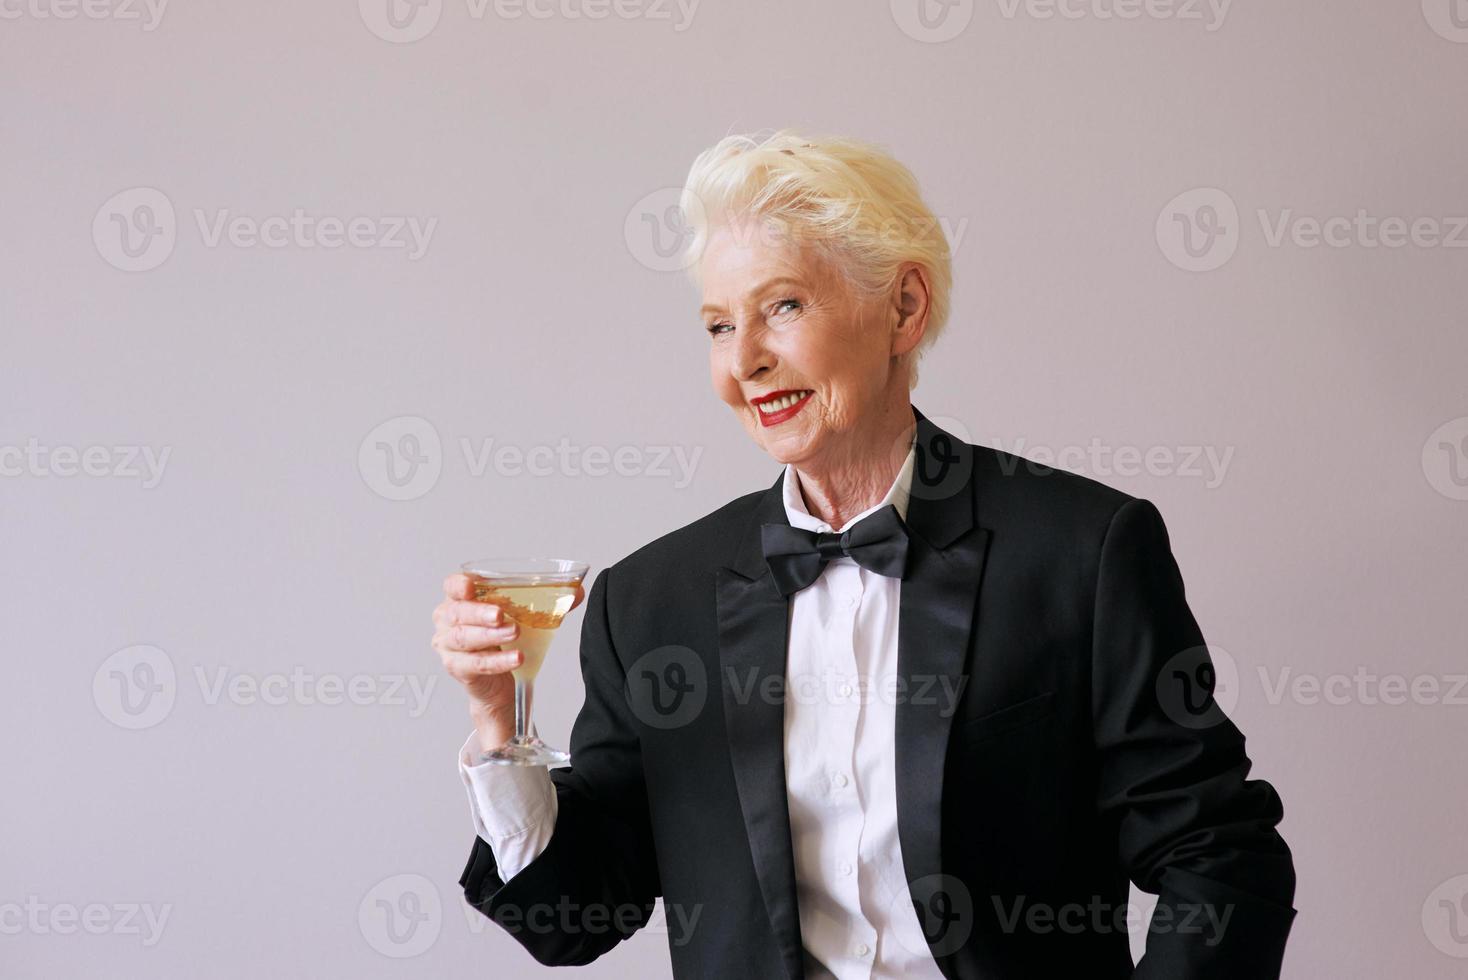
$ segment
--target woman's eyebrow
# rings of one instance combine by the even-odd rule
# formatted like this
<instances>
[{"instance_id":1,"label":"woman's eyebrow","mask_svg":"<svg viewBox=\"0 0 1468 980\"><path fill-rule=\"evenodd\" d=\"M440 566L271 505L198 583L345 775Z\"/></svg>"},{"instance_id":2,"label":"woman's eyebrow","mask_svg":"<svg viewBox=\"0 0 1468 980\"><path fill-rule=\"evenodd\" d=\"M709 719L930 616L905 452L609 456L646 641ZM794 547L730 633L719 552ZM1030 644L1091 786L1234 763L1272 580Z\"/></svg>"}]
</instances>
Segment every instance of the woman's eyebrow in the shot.
<instances>
[{"instance_id":1,"label":"woman's eyebrow","mask_svg":"<svg viewBox=\"0 0 1468 980\"><path fill-rule=\"evenodd\" d=\"M760 294L777 285L786 284L799 285L799 279L789 276L778 276L767 280L750 290L746 295L751 296ZM724 308L721 304L707 303L700 308L700 316L711 312L722 312Z\"/></svg>"}]
</instances>

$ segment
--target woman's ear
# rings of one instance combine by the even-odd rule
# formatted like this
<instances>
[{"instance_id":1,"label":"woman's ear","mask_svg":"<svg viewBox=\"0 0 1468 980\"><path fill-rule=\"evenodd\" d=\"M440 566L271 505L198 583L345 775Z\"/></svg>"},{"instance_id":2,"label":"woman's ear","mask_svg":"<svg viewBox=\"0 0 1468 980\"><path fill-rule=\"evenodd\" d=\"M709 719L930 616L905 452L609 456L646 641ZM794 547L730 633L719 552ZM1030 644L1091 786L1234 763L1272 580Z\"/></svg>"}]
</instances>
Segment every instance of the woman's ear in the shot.
<instances>
[{"instance_id":1,"label":"woman's ear","mask_svg":"<svg viewBox=\"0 0 1468 980\"><path fill-rule=\"evenodd\" d=\"M926 274L920 265L910 264L901 269L898 279L893 288L892 303L894 318L891 354L895 356L905 355L916 348L925 331L930 305L930 293Z\"/></svg>"}]
</instances>

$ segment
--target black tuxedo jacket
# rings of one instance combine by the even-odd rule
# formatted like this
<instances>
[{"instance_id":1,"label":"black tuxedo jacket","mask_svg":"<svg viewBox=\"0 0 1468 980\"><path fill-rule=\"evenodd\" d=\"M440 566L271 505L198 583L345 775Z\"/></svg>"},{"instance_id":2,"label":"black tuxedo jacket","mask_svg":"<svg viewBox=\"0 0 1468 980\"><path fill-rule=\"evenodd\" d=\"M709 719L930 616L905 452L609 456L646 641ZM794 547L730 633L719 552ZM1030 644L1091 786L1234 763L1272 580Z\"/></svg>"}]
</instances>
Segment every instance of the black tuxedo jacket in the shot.
<instances>
[{"instance_id":1,"label":"black tuxedo jacket","mask_svg":"<svg viewBox=\"0 0 1468 980\"><path fill-rule=\"evenodd\" d=\"M908 564L900 595L895 745L901 859L929 948L950 978L1276 978L1292 919L1295 878L1290 852L1277 831L1282 802L1268 782L1250 779L1244 737L1213 702L1210 664L1157 508L1100 483L957 440L916 410L917 454L908 514ZM539 962L556 965L587 964L651 921L660 895L674 973L681 978L802 978L804 969L784 775L783 712L788 606L762 559L760 524L786 521L779 480L639 549L596 576L587 600L580 650L586 697L571 734L572 766L551 771L560 809L549 847L508 883L499 878L490 846L477 837L460 881L469 903L510 931ZM1127 934L1128 881L1159 897L1142 960L1133 966Z\"/></svg>"}]
</instances>

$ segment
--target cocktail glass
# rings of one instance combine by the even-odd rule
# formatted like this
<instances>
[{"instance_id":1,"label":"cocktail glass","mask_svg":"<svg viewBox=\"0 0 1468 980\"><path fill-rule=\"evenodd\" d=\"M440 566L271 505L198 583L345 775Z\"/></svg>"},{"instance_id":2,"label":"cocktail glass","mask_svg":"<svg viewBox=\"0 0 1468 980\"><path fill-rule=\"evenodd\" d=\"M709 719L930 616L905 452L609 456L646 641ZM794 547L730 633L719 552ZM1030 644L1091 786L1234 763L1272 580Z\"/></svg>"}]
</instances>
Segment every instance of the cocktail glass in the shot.
<instances>
[{"instance_id":1,"label":"cocktail glass","mask_svg":"<svg viewBox=\"0 0 1468 980\"><path fill-rule=\"evenodd\" d=\"M524 656L520 666L512 671L515 688L515 734L507 743L482 755L479 760L504 765L535 766L560 766L570 762L569 752L551 747L530 732L529 701L533 682L540 669L556 631L565 616L584 600L583 580L590 567L586 563L564 559L517 557L502 557L465 562L460 568L471 577L473 601L497 604L505 617L519 625L519 636L500 649L519 649Z\"/></svg>"}]
</instances>

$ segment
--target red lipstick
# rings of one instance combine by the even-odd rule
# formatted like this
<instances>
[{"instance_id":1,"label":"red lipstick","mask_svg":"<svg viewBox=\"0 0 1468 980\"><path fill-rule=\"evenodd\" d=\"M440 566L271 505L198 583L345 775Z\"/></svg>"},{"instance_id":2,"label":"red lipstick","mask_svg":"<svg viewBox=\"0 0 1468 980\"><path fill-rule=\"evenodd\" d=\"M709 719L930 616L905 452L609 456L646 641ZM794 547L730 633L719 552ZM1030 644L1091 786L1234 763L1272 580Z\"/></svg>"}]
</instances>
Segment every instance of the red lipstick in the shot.
<instances>
[{"instance_id":1,"label":"red lipstick","mask_svg":"<svg viewBox=\"0 0 1468 980\"><path fill-rule=\"evenodd\" d=\"M811 390L791 389L782 389L751 399L751 404L755 405L762 426L769 427L780 424L798 414L813 394ZM799 395L796 400L777 411L766 413L759 406L793 395Z\"/></svg>"}]
</instances>

